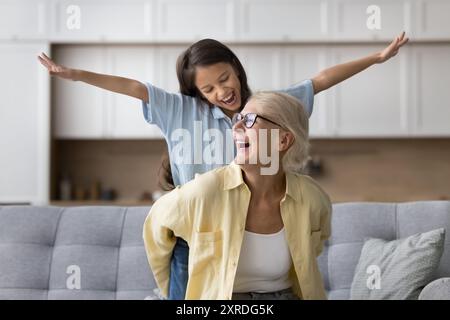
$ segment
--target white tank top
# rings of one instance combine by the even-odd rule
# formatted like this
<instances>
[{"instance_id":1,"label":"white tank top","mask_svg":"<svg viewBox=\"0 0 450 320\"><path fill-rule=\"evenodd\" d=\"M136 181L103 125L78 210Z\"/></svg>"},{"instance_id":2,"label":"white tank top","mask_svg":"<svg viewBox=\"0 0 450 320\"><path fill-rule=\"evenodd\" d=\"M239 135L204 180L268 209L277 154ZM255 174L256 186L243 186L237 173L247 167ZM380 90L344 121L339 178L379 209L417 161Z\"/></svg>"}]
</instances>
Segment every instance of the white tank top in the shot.
<instances>
[{"instance_id":1,"label":"white tank top","mask_svg":"<svg viewBox=\"0 0 450 320\"><path fill-rule=\"evenodd\" d=\"M233 292L237 293L248 292L272 292L286 289L292 286L289 276L289 272L292 266L292 262L285 234L284 226L279 232L272 234L261 234L245 231L238 265L236 273Z\"/></svg>"}]
</instances>

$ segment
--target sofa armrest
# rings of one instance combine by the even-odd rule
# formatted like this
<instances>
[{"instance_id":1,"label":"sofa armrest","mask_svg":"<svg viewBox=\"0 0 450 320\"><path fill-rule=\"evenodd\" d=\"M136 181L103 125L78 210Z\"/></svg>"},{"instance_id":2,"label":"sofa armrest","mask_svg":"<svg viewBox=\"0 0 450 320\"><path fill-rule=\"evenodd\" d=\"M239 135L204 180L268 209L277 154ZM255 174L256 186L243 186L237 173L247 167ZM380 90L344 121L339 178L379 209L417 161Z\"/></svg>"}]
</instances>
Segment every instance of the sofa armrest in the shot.
<instances>
[{"instance_id":1,"label":"sofa armrest","mask_svg":"<svg viewBox=\"0 0 450 320\"><path fill-rule=\"evenodd\" d=\"M430 283L426 286L424 288L421 292L419 296L419 300L450 300L450 276L445 278L441 278L434 281Z\"/></svg>"}]
</instances>

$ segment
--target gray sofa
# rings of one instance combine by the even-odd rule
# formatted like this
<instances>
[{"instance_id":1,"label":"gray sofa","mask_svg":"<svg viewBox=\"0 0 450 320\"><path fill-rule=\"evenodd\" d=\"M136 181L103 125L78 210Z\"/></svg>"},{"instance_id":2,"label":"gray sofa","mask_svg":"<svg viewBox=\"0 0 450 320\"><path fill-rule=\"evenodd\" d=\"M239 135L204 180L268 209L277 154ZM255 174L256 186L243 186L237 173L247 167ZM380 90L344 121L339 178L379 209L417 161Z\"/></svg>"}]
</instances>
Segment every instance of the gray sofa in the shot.
<instances>
[{"instance_id":1,"label":"gray sofa","mask_svg":"<svg viewBox=\"0 0 450 320\"><path fill-rule=\"evenodd\" d=\"M58 207L0 206L0 299L144 299L153 295L155 283L147 262L142 239L142 225L150 207ZM332 236L326 244L319 261L329 299L348 299L353 275L365 237L374 237L391 240L442 227L450 231L450 201L429 201L409 203L349 203L333 205ZM422 291L420 299L450 299L450 242L447 235L445 250L433 281ZM80 288L76 287L74 277L78 277Z\"/></svg>"}]
</instances>

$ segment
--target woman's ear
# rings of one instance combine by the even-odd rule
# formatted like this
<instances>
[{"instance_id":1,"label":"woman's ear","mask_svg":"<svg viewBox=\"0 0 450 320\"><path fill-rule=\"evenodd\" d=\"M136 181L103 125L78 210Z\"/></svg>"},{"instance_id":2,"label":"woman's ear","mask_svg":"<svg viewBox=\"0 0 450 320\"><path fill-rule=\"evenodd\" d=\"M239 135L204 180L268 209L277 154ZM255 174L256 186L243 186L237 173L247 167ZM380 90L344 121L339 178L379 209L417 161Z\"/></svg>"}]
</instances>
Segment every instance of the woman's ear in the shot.
<instances>
[{"instance_id":1,"label":"woman's ear","mask_svg":"<svg viewBox=\"0 0 450 320\"><path fill-rule=\"evenodd\" d=\"M293 143L295 139L293 134L291 132L287 131L283 131L280 135L280 140L279 151L286 151L290 148Z\"/></svg>"}]
</instances>

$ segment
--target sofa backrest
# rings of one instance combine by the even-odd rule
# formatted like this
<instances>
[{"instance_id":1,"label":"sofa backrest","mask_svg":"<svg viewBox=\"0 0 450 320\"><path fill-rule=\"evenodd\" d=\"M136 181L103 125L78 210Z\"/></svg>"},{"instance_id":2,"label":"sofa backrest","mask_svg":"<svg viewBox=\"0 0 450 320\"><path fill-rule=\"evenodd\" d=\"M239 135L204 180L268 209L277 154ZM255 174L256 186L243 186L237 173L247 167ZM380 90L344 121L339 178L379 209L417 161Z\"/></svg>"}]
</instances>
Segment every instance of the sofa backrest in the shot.
<instances>
[{"instance_id":1,"label":"sofa backrest","mask_svg":"<svg viewBox=\"0 0 450 320\"><path fill-rule=\"evenodd\" d=\"M144 299L153 293L152 289L156 286L147 261L142 238L142 228L145 218L149 211L149 207L75 207L71 208L51 207L5 206L0 208L0 299Z\"/></svg>"},{"instance_id":2,"label":"sofa backrest","mask_svg":"<svg viewBox=\"0 0 450 320\"><path fill-rule=\"evenodd\" d=\"M346 203L333 205L332 226L332 235L325 244L324 249L318 260L329 299L349 299L352 280L365 238L380 238L386 240L393 240L407 237L416 233L424 232L443 227L450 233L450 201L423 201L421 202L395 203ZM450 234L446 234L445 247L444 252L434 278L450 277Z\"/></svg>"},{"instance_id":3,"label":"sofa backrest","mask_svg":"<svg viewBox=\"0 0 450 320\"><path fill-rule=\"evenodd\" d=\"M0 299L144 299L153 295L153 290L156 286L147 261L142 238L142 227L150 207L118 207L110 206L61 208L63 207L0 206ZM333 205L332 226L332 234L318 260L329 299L348 299L353 276L365 237L371 237L392 240L442 227L450 231L450 201L426 201L422 202L396 204L386 203L346 203ZM450 235L447 235L444 255L434 278L450 276L450 256L449 249Z\"/></svg>"}]
</instances>

